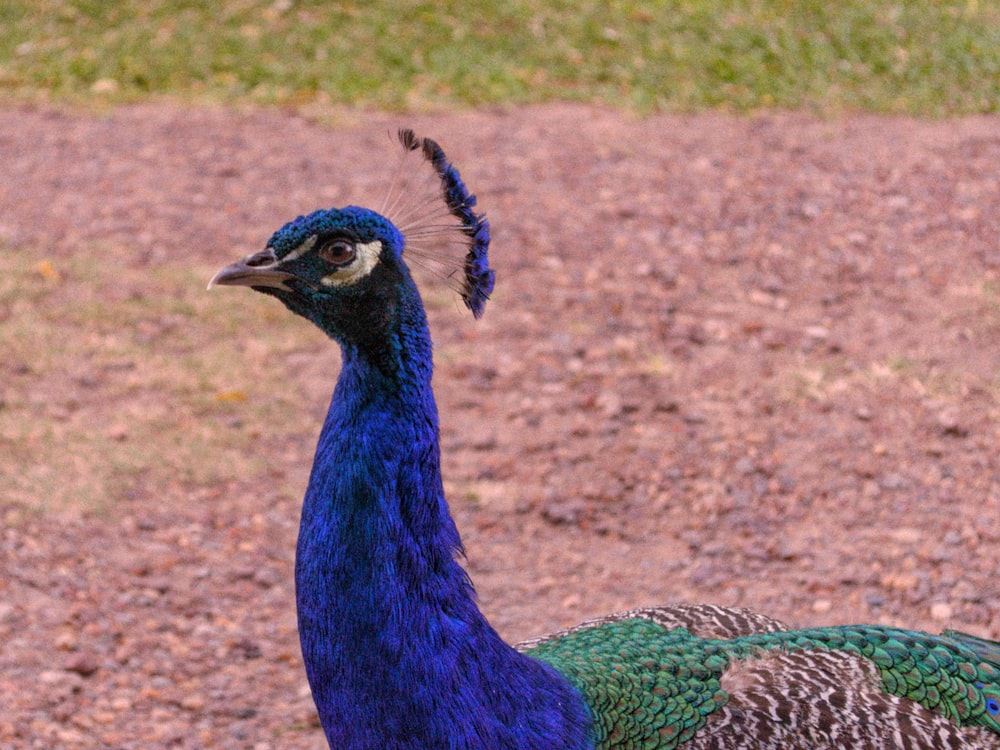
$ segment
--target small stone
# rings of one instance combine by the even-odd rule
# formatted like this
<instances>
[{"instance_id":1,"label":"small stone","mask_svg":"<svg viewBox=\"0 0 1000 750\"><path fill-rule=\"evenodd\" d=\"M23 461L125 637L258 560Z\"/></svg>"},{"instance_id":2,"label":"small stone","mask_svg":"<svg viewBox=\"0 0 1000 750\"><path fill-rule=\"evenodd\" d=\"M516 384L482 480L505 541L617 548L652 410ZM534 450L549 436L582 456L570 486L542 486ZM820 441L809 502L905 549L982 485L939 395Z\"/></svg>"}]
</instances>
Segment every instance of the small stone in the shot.
<instances>
[{"instance_id":1,"label":"small stone","mask_svg":"<svg viewBox=\"0 0 1000 750\"><path fill-rule=\"evenodd\" d=\"M67 671L75 673L83 677L88 677L94 674L100 668L100 664L93 654L82 652L75 655L66 662L65 668Z\"/></svg>"},{"instance_id":2,"label":"small stone","mask_svg":"<svg viewBox=\"0 0 1000 750\"><path fill-rule=\"evenodd\" d=\"M821 214L823 209L819 203L812 201L806 201L801 204L800 209L801 215L812 220Z\"/></svg>"},{"instance_id":3,"label":"small stone","mask_svg":"<svg viewBox=\"0 0 1000 750\"><path fill-rule=\"evenodd\" d=\"M562 599L561 606L565 609L574 609L580 606L582 600L579 594L571 594Z\"/></svg>"},{"instance_id":4,"label":"small stone","mask_svg":"<svg viewBox=\"0 0 1000 750\"><path fill-rule=\"evenodd\" d=\"M45 670L38 674L37 680L40 684L46 686L46 691L48 695L77 693L82 687L83 681L81 675L65 670Z\"/></svg>"},{"instance_id":5,"label":"small stone","mask_svg":"<svg viewBox=\"0 0 1000 750\"><path fill-rule=\"evenodd\" d=\"M951 619L953 615L953 609L947 602L936 602L930 606L930 615L932 619L942 621Z\"/></svg>"},{"instance_id":6,"label":"small stone","mask_svg":"<svg viewBox=\"0 0 1000 750\"><path fill-rule=\"evenodd\" d=\"M717 566L712 563L702 563L697 566L695 570L690 573L688 577L691 584L695 586L706 585L717 577Z\"/></svg>"},{"instance_id":7,"label":"small stone","mask_svg":"<svg viewBox=\"0 0 1000 750\"><path fill-rule=\"evenodd\" d=\"M827 599L818 599L813 602L812 607L813 612L820 614L828 613L832 608L833 605L831 600Z\"/></svg>"},{"instance_id":8,"label":"small stone","mask_svg":"<svg viewBox=\"0 0 1000 750\"><path fill-rule=\"evenodd\" d=\"M205 699L197 694L189 694L182 698L179 705L184 709L190 711L199 711L203 709L205 705Z\"/></svg>"},{"instance_id":9,"label":"small stone","mask_svg":"<svg viewBox=\"0 0 1000 750\"><path fill-rule=\"evenodd\" d=\"M886 601L885 597L881 593L873 592L866 595L865 600L870 607L880 607L885 605Z\"/></svg>"},{"instance_id":10,"label":"small stone","mask_svg":"<svg viewBox=\"0 0 1000 750\"><path fill-rule=\"evenodd\" d=\"M930 456L939 458L945 455L946 451L944 444L938 441L931 442L924 445L924 452Z\"/></svg>"},{"instance_id":11,"label":"small stone","mask_svg":"<svg viewBox=\"0 0 1000 750\"><path fill-rule=\"evenodd\" d=\"M904 526L896 529L889 533L894 542L902 544L915 544L920 542L923 537L921 530L917 528Z\"/></svg>"},{"instance_id":12,"label":"small stone","mask_svg":"<svg viewBox=\"0 0 1000 750\"><path fill-rule=\"evenodd\" d=\"M542 508L542 516L551 523L558 524L576 525L583 514L585 507L583 503L576 501L549 502Z\"/></svg>"},{"instance_id":13,"label":"small stone","mask_svg":"<svg viewBox=\"0 0 1000 750\"><path fill-rule=\"evenodd\" d=\"M961 533L956 530L948 530L942 538L942 542L947 545L954 546L960 545L962 541Z\"/></svg>"},{"instance_id":14,"label":"small stone","mask_svg":"<svg viewBox=\"0 0 1000 750\"><path fill-rule=\"evenodd\" d=\"M254 573L252 580L263 588L271 588L277 585L283 580L283 576L279 571L272 567L267 566L259 569Z\"/></svg>"},{"instance_id":15,"label":"small stone","mask_svg":"<svg viewBox=\"0 0 1000 750\"><path fill-rule=\"evenodd\" d=\"M902 591L907 591L915 589L919 580L914 574L896 573L890 573L883 576L880 581L881 585L884 587Z\"/></svg>"},{"instance_id":16,"label":"small stone","mask_svg":"<svg viewBox=\"0 0 1000 750\"><path fill-rule=\"evenodd\" d=\"M88 737L82 732L78 730L70 728L59 728L54 732L59 741L68 745L83 746L88 742Z\"/></svg>"},{"instance_id":17,"label":"small stone","mask_svg":"<svg viewBox=\"0 0 1000 750\"><path fill-rule=\"evenodd\" d=\"M904 489L909 483L907 479L898 473L890 473L881 480L880 484L883 489L892 490Z\"/></svg>"},{"instance_id":18,"label":"small stone","mask_svg":"<svg viewBox=\"0 0 1000 750\"><path fill-rule=\"evenodd\" d=\"M952 552L944 547L940 546L926 554L926 557L930 562L938 564L950 561L955 556Z\"/></svg>"},{"instance_id":19,"label":"small stone","mask_svg":"<svg viewBox=\"0 0 1000 750\"><path fill-rule=\"evenodd\" d=\"M623 403L621 397L615 392L608 390L603 390L597 397L596 404L606 417L615 417L623 411Z\"/></svg>"},{"instance_id":20,"label":"small stone","mask_svg":"<svg viewBox=\"0 0 1000 750\"><path fill-rule=\"evenodd\" d=\"M128 426L124 424L118 424L110 427L106 430L107 437L116 442L123 442L128 439L129 431Z\"/></svg>"},{"instance_id":21,"label":"small stone","mask_svg":"<svg viewBox=\"0 0 1000 750\"><path fill-rule=\"evenodd\" d=\"M960 422L957 410L948 408L940 412L937 417L937 423L942 433L947 436L954 437L964 437L969 434L969 430Z\"/></svg>"},{"instance_id":22,"label":"small stone","mask_svg":"<svg viewBox=\"0 0 1000 750\"><path fill-rule=\"evenodd\" d=\"M495 449L498 443L497 437L495 433L487 433L475 439L471 443L471 448L476 451L491 451Z\"/></svg>"}]
</instances>

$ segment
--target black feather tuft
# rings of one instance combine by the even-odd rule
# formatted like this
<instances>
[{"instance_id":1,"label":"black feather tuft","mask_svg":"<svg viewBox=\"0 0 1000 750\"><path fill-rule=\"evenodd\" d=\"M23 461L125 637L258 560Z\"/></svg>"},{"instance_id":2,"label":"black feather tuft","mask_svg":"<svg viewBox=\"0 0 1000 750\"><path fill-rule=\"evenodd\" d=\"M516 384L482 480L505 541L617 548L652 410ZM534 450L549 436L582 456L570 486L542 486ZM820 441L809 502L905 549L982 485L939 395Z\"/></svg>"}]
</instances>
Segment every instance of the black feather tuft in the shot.
<instances>
[{"instance_id":1,"label":"black feather tuft","mask_svg":"<svg viewBox=\"0 0 1000 750\"><path fill-rule=\"evenodd\" d=\"M422 150L423 156L432 166L440 178L442 195L450 213L461 222L461 231L466 236L469 247L464 260L464 281L459 291L466 305L477 319L481 317L495 281L495 272L489 267L488 252L490 240L490 230L488 221L484 215L473 210L476 205L476 197L466 188L456 167L450 163L440 146L430 138L418 138L411 129L401 129L398 134L399 140L406 151Z\"/></svg>"},{"instance_id":2,"label":"black feather tuft","mask_svg":"<svg viewBox=\"0 0 1000 750\"><path fill-rule=\"evenodd\" d=\"M401 143L406 151L413 151L420 148L420 141L412 129L400 129L398 132L398 136Z\"/></svg>"}]
</instances>

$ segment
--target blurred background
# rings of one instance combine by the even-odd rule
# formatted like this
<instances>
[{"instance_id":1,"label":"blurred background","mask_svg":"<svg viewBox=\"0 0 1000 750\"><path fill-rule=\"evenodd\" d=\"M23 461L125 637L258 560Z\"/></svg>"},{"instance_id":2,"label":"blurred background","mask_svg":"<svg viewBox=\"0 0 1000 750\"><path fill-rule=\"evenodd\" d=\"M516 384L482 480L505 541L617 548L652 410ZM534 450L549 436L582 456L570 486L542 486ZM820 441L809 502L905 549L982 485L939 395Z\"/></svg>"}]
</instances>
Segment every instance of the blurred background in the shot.
<instances>
[{"instance_id":1,"label":"blurred background","mask_svg":"<svg viewBox=\"0 0 1000 750\"><path fill-rule=\"evenodd\" d=\"M778 2L289 2L0 2L0 671L0 746L7 748L323 748L298 651L291 572L299 505L339 362L335 345L262 294L204 287L216 269L259 248L284 221L321 206L381 203L399 155L391 133L403 125L441 141L492 220L498 283L484 320L473 322L440 279L421 278L434 338L446 489L468 550L467 565L491 622L512 642L618 609L680 601L751 607L794 624L872 622L1000 636L1000 2Z\"/></svg>"}]
</instances>

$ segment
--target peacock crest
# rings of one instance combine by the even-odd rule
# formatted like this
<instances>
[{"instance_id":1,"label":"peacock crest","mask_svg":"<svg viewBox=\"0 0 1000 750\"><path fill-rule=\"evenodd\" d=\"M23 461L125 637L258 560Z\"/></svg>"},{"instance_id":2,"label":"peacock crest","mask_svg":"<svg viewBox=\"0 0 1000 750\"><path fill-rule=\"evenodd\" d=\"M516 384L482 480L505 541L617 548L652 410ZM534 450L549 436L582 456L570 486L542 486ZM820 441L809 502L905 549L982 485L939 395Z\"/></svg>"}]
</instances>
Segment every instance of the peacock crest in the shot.
<instances>
[{"instance_id":1,"label":"peacock crest","mask_svg":"<svg viewBox=\"0 0 1000 750\"><path fill-rule=\"evenodd\" d=\"M488 252L491 237L489 223L484 214L476 212L477 198L466 187L457 168L450 162L437 142L429 138L418 137L412 129L400 129L397 134L404 152L380 213L386 216L400 229L406 240L405 252L414 264L426 268L449 283L458 293L476 318L481 317L495 281L494 271L489 267ZM432 168L437 181L426 190L421 183L423 172L407 169L410 154L419 154Z\"/></svg>"}]
</instances>

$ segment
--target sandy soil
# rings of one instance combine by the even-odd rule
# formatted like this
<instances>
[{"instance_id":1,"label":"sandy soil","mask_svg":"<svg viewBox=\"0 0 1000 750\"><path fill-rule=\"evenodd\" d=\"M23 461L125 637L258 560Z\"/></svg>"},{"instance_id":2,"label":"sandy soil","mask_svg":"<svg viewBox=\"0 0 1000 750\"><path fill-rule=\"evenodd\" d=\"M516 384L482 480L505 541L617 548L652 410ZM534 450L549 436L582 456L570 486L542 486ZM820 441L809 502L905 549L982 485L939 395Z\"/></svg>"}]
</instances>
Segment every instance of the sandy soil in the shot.
<instances>
[{"instance_id":1,"label":"sandy soil","mask_svg":"<svg viewBox=\"0 0 1000 750\"><path fill-rule=\"evenodd\" d=\"M69 255L96 243L142 247L149 267L188 262L222 264L261 246L274 227L304 211L383 195L388 131L407 124L445 144L493 222L498 291L479 324L445 307L432 312L447 483L483 608L512 641L620 608L677 601L748 606L799 625L861 621L1000 634L1000 119L978 118L936 122L866 116L820 121L801 115L654 117L640 120L612 111L562 105L507 111L412 116L343 112L317 123L294 113L136 107L98 116L0 108L0 239L7 253ZM6 748L319 748L325 745L315 723L296 642L291 576L298 503L235 476L230 483L187 490L185 503L149 490L115 514L31 516L0 497L0 745ZM318 427L333 378L328 368L301 366L289 386L303 388L302 423ZM312 457L310 444L287 449L288 470L304 475Z\"/></svg>"}]
</instances>

